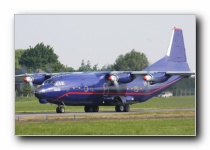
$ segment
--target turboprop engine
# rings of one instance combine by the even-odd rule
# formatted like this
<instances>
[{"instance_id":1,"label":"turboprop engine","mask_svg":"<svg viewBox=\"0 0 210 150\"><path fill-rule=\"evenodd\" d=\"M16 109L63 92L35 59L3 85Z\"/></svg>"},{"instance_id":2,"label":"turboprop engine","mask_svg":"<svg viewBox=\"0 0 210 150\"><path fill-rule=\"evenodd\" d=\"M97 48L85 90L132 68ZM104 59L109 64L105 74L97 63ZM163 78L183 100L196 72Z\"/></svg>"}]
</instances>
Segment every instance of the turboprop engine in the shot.
<instances>
[{"instance_id":1,"label":"turboprop engine","mask_svg":"<svg viewBox=\"0 0 210 150\"><path fill-rule=\"evenodd\" d=\"M128 83L132 81L133 79L133 78L130 73L121 73L119 74L113 74L108 77L108 80L113 82L124 83Z\"/></svg>"},{"instance_id":2,"label":"turboprop engine","mask_svg":"<svg viewBox=\"0 0 210 150\"><path fill-rule=\"evenodd\" d=\"M34 74L36 75L31 75L24 78L24 82L31 83L38 85L41 85L46 79L46 75L44 74Z\"/></svg>"},{"instance_id":3,"label":"turboprop engine","mask_svg":"<svg viewBox=\"0 0 210 150\"><path fill-rule=\"evenodd\" d=\"M148 82L157 83L161 83L167 81L169 78L171 76L164 73L155 73L153 74L148 74L143 77L144 80Z\"/></svg>"}]
</instances>

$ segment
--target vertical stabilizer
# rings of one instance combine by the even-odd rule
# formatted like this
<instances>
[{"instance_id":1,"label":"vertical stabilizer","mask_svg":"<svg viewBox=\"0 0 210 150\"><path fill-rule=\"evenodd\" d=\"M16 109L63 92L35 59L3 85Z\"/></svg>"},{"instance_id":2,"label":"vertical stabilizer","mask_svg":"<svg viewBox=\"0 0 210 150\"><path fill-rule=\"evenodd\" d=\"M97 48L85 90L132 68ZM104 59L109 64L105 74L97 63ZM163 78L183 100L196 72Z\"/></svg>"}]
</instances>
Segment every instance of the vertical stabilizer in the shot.
<instances>
[{"instance_id":1,"label":"vertical stabilizer","mask_svg":"<svg viewBox=\"0 0 210 150\"><path fill-rule=\"evenodd\" d=\"M184 42L183 36L182 29L178 28L175 28L174 26L172 35L171 39L167 53L168 59L168 61L177 62L186 62L187 60L186 61L186 56Z\"/></svg>"},{"instance_id":2,"label":"vertical stabilizer","mask_svg":"<svg viewBox=\"0 0 210 150\"><path fill-rule=\"evenodd\" d=\"M185 49L183 36L182 29L174 27L172 32L172 36L169 45L168 50L166 56L156 62L150 66L145 69L144 70L144 71L148 70L153 71L190 71L189 66L187 62Z\"/></svg>"}]
</instances>

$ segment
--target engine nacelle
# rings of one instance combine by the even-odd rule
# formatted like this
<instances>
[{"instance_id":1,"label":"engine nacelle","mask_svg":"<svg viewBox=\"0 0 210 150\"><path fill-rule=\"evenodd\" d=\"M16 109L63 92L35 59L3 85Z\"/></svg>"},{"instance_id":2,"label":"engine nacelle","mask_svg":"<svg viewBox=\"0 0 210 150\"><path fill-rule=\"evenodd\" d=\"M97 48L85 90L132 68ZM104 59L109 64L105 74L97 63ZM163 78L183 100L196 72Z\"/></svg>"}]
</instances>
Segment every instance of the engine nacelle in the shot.
<instances>
[{"instance_id":1,"label":"engine nacelle","mask_svg":"<svg viewBox=\"0 0 210 150\"><path fill-rule=\"evenodd\" d=\"M36 75L31 75L27 77L24 78L24 82L30 83L31 81L33 84L40 85L46 80L46 75L44 74L36 74L38 75L34 74Z\"/></svg>"},{"instance_id":2,"label":"engine nacelle","mask_svg":"<svg viewBox=\"0 0 210 150\"><path fill-rule=\"evenodd\" d=\"M169 79L170 75L166 75L165 73L157 73L153 74L149 74L144 76L143 79L148 82L159 83L161 83L167 81Z\"/></svg>"},{"instance_id":3,"label":"engine nacelle","mask_svg":"<svg viewBox=\"0 0 210 150\"><path fill-rule=\"evenodd\" d=\"M116 82L123 83L128 83L132 81L133 79L130 73L122 73L120 74L114 74L109 76L108 79L109 80L113 82L118 81Z\"/></svg>"}]
</instances>

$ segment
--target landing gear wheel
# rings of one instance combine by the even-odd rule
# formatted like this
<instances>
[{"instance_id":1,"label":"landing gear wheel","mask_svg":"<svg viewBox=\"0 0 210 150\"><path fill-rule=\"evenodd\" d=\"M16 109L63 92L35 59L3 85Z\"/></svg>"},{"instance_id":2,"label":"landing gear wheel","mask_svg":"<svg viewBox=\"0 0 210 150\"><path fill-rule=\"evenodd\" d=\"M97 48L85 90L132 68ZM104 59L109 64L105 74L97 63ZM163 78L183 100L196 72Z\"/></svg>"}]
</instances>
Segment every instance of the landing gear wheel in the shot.
<instances>
[{"instance_id":1,"label":"landing gear wheel","mask_svg":"<svg viewBox=\"0 0 210 150\"><path fill-rule=\"evenodd\" d=\"M85 106L84 109L85 112L93 112L93 106Z\"/></svg>"},{"instance_id":2,"label":"landing gear wheel","mask_svg":"<svg viewBox=\"0 0 210 150\"><path fill-rule=\"evenodd\" d=\"M88 112L88 107L86 106L84 106L84 111L87 112Z\"/></svg>"},{"instance_id":3,"label":"landing gear wheel","mask_svg":"<svg viewBox=\"0 0 210 150\"><path fill-rule=\"evenodd\" d=\"M94 106L93 108L93 112L98 112L99 110L99 106Z\"/></svg>"},{"instance_id":4,"label":"landing gear wheel","mask_svg":"<svg viewBox=\"0 0 210 150\"><path fill-rule=\"evenodd\" d=\"M56 113L60 113L60 111L58 110L60 110L58 106L56 109Z\"/></svg>"},{"instance_id":5,"label":"landing gear wheel","mask_svg":"<svg viewBox=\"0 0 210 150\"><path fill-rule=\"evenodd\" d=\"M65 108L63 107L59 107L59 105L56 109L56 112L59 113L64 113L65 112Z\"/></svg>"},{"instance_id":6,"label":"landing gear wheel","mask_svg":"<svg viewBox=\"0 0 210 150\"><path fill-rule=\"evenodd\" d=\"M99 106L84 106L84 111L87 112L98 112L99 110Z\"/></svg>"},{"instance_id":7,"label":"landing gear wheel","mask_svg":"<svg viewBox=\"0 0 210 150\"><path fill-rule=\"evenodd\" d=\"M129 112L130 110L130 105L127 104L124 106L124 110L123 111L125 112Z\"/></svg>"},{"instance_id":8,"label":"landing gear wheel","mask_svg":"<svg viewBox=\"0 0 210 150\"><path fill-rule=\"evenodd\" d=\"M124 110L124 106L122 105L119 105L115 106L115 111L118 112L123 112Z\"/></svg>"},{"instance_id":9,"label":"landing gear wheel","mask_svg":"<svg viewBox=\"0 0 210 150\"><path fill-rule=\"evenodd\" d=\"M60 112L63 113L65 112L65 108L64 107L60 107Z\"/></svg>"}]
</instances>

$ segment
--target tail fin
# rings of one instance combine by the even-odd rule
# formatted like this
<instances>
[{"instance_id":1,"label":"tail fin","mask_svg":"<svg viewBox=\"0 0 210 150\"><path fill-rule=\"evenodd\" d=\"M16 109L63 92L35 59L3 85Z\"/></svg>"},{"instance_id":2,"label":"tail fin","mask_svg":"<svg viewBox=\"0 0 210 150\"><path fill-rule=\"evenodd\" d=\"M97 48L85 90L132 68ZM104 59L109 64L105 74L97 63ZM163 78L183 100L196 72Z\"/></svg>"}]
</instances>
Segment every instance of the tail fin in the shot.
<instances>
[{"instance_id":1,"label":"tail fin","mask_svg":"<svg viewBox=\"0 0 210 150\"><path fill-rule=\"evenodd\" d=\"M146 71L148 70L153 71L190 71L189 67L187 62L185 49L183 36L182 29L174 27L171 39L168 50L166 56L161 59L145 69L143 70Z\"/></svg>"},{"instance_id":2,"label":"tail fin","mask_svg":"<svg viewBox=\"0 0 210 150\"><path fill-rule=\"evenodd\" d=\"M174 27L170 43L167 53L168 58L169 57L168 61L177 62L186 62L186 56L184 42L182 30L180 28L176 28Z\"/></svg>"}]
</instances>

